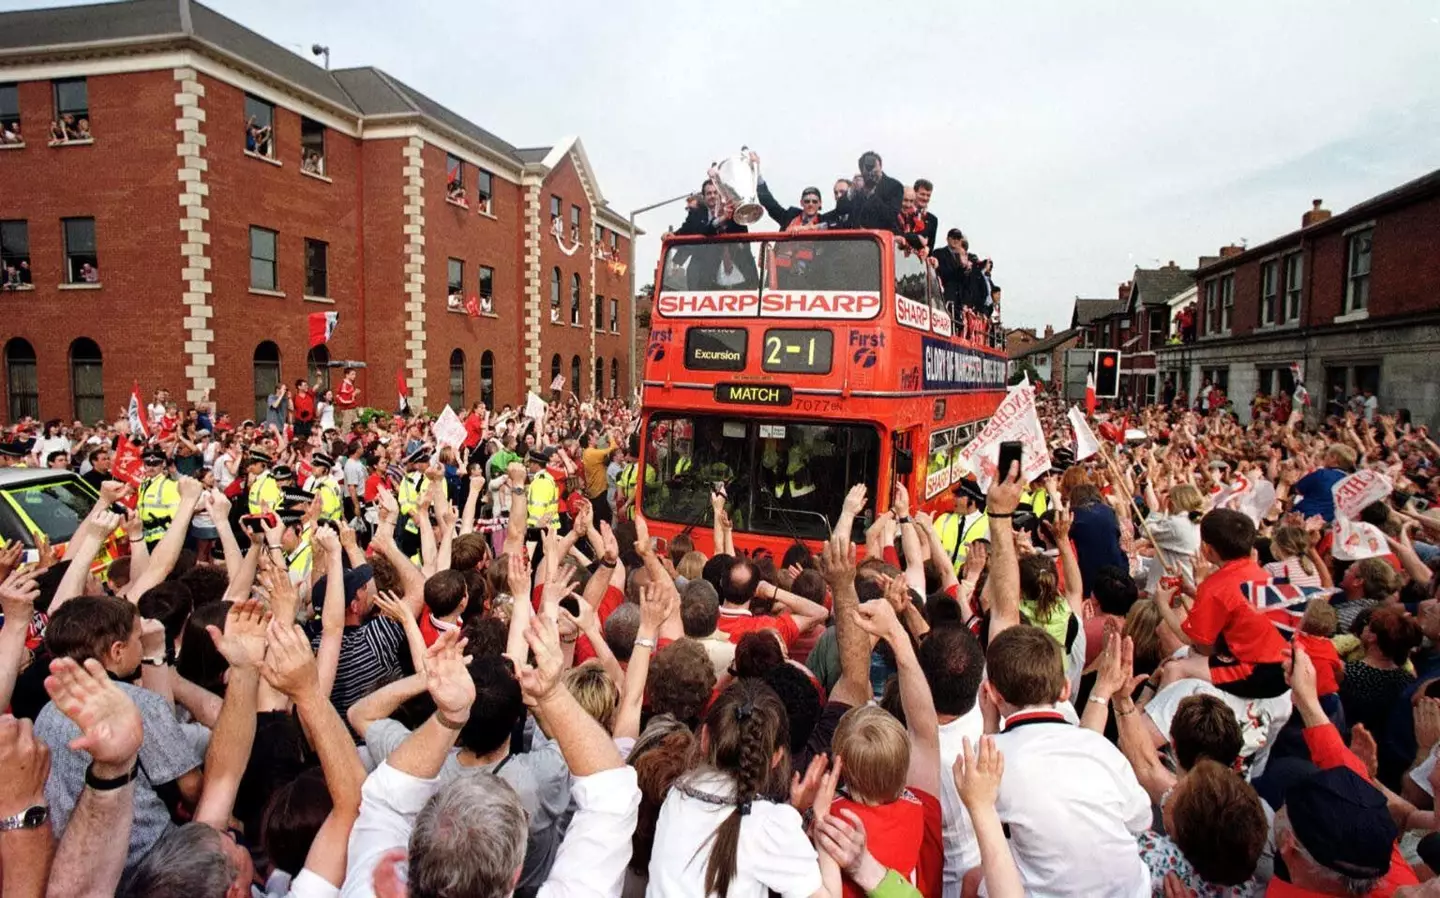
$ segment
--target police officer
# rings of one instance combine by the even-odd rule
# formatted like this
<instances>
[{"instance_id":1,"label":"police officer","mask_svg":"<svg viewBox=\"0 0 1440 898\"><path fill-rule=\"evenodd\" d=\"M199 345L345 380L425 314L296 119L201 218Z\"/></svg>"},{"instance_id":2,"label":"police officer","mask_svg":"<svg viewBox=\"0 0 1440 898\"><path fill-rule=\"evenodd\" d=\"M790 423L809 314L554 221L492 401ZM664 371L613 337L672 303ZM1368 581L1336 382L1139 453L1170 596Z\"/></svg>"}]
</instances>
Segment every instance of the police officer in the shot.
<instances>
[{"instance_id":1,"label":"police officer","mask_svg":"<svg viewBox=\"0 0 1440 898\"><path fill-rule=\"evenodd\" d=\"M0 443L0 468L11 467L26 467L24 460L34 442L21 441Z\"/></svg>"},{"instance_id":2,"label":"police officer","mask_svg":"<svg viewBox=\"0 0 1440 898\"><path fill-rule=\"evenodd\" d=\"M397 546L408 556L415 556L420 550L419 525L413 517L422 494L427 488L424 481L430 453L422 445L405 457L404 462L406 470L397 487L396 497L401 519L397 523L396 538Z\"/></svg>"},{"instance_id":3,"label":"police officer","mask_svg":"<svg viewBox=\"0 0 1440 898\"><path fill-rule=\"evenodd\" d=\"M316 497L315 493L293 486L284 487L283 494L284 507L277 512L277 516L283 527L280 547L283 553L283 562L288 572L292 584L299 585L309 577L313 561L312 538L314 526L306 527L307 513Z\"/></svg>"},{"instance_id":4,"label":"police officer","mask_svg":"<svg viewBox=\"0 0 1440 898\"><path fill-rule=\"evenodd\" d=\"M137 504L137 511L143 526L144 538L149 549L162 538L173 518L180 501L180 495L177 483L169 475L167 468L168 459L164 451L155 446L146 450L142 455L143 473Z\"/></svg>"},{"instance_id":5,"label":"police officer","mask_svg":"<svg viewBox=\"0 0 1440 898\"><path fill-rule=\"evenodd\" d=\"M257 515L268 509L274 511L280 509L283 499L282 488L268 469L274 459L267 453L259 449L251 449L246 464L249 485L247 499L250 515Z\"/></svg>"},{"instance_id":6,"label":"police officer","mask_svg":"<svg viewBox=\"0 0 1440 898\"><path fill-rule=\"evenodd\" d=\"M968 546L976 540L989 540L989 521L984 511L985 495L973 479L968 478L959 482L954 491L956 511L943 514L935 519L935 529L958 574L968 556Z\"/></svg>"},{"instance_id":7,"label":"police officer","mask_svg":"<svg viewBox=\"0 0 1440 898\"><path fill-rule=\"evenodd\" d=\"M312 473L304 485L304 489L319 497L321 502L320 519L339 523L344 514L343 501L340 488L333 475L334 460L330 455L317 451L312 454L311 461Z\"/></svg>"},{"instance_id":8,"label":"police officer","mask_svg":"<svg viewBox=\"0 0 1440 898\"><path fill-rule=\"evenodd\" d=\"M541 522L548 515L550 519L549 527L554 528L558 526L559 504L559 493L557 484L547 469L550 458L547 452L536 450L527 455L527 471L530 481L527 491L527 540L535 540L535 546L532 556L532 569L537 568L543 553Z\"/></svg>"}]
</instances>

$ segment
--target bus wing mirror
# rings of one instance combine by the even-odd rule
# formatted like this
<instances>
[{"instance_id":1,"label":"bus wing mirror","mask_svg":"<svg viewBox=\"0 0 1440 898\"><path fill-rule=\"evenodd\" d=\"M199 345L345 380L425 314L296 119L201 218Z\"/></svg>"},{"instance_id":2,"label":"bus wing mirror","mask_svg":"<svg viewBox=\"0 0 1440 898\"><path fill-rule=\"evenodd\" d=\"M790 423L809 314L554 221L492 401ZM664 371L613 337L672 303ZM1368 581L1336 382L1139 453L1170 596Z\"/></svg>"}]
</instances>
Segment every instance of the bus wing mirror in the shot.
<instances>
[{"instance_id":1,"label":"bus wing mirror","mask_svg":"<svg viewBox=\"0 0 1440 898\"><path fill-rule=\"evenodd\" d=\"M907 449L897 448L895 451L895 473L901 477L908 477L913 473L914 465L913 455L911 451Z\"/></svg>"}]
</instances>

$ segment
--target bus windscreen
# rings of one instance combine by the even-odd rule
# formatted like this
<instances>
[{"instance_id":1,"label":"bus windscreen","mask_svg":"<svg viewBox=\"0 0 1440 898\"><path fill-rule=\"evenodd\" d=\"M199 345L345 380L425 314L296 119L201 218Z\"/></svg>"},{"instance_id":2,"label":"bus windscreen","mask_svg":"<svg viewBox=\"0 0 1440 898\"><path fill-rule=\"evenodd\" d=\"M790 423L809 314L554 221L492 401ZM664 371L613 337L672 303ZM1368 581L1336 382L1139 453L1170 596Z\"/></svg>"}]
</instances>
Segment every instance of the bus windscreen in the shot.
<instances>
[{"instance_id":1,"label":"bus windscreen","mask_svg":"<svg viewBox=\"0 0 1440 898\"><path fill-rule=\"evenodd\" d=\"M879 291L881 274L880 245L873 239L790 239L772 240L698 242L672 246L666 255L662 286L666 291L707 290L757 291L761 289L796 291Z\"/></svg>"},{"instance_id":2,"label":"bus windscreen","mask_svg":"<svg viewBox=\"0 0 1440 898\"><path fill-rule=\"evenodd\" d=\"M724 483L733 526L744 532L816 540L826 539L840 516L846 494L854 484L865 484L874 495L879 471L880 439L875 427L860 423L769 421L721 415L656 414L650 421L646 449L647 477L641 505L646 518L689 526L712 527L711 495L716 483ZM855 538L863 541L865 521L856 521Z\"/></svg>"}]
</instances>

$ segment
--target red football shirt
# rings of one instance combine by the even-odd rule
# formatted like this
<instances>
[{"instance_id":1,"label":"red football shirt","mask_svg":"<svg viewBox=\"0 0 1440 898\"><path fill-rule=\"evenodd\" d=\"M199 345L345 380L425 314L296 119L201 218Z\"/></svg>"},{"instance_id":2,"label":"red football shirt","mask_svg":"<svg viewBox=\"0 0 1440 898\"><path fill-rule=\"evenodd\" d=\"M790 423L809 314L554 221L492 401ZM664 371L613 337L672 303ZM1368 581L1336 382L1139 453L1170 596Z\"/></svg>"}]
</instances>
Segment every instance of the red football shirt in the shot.
<instances>
[{"instance_id":1,"label":"red football shirt","mask_svg":"<svg viewBox=\"0 0 1440 898\"><path fill-rule=\"evenodd\" d=\"M1215 655L1211 655L1211 679L1217 685L1244 679L1252 673L1256 664L1281 663L1287 644L1272 622L1247 601L1240 588L1243 583L1267 582L1271 577L1249 557L1228 562L1198 585L1196 599L1189 615L1181 626L1184 633L1196 644L1216 647L1215 653L1232 656L1237 663L1221 665L1215 664Z\"/></svg>"},{"instance_id":2,"label":"red football shirt","mask_svg":"<svg viewBox=\"0 0 1440 898\"><path fill-rule=\"evenodd\" d=\"M1322 696L1337 693L1339 688L1338 683L1338 674L1343 670L1344 664L1330 639L1320 636L1297 632L1294 637L1295 643L1301 645L1312 660L1316 673L1317 695Z\"/></svg>"},{"instance_id":3,"label":"red football shirt","mask_svg":"<svg viewBox=\"0 0 1440 898\"><path fill-rule=\"evenodd\" d=\"M794 645L799 636L799 629L790 613L783 613L777 616L763 615L753 615L745 609L733 609L722 606L719 611L717 629L727 634L731 643L737 644L745 634L768 629L777 631L787 648Z\"/></svg>"},{"instance_id":4,"label":"red football shirt","mask_svg":"<svg viewBox=\"0 0 1440 898\"><path fill-rule=\"evenodd\" d=\"M926 838L932 827L935 836L939 836L942 824L941 806L937 798L922 791L907 789L897 800L881 805L865 805L844 797L836 797L831 811L850 810L862 820L867 834L867 848L881 865L896 872L916 885L926 898L938 898L936 887L943 876L943 844L941 838ZM864 898L865 893L847 879L845 883L845 898ZM938 847L942 856L937 858L925 856L935 854ZM938 879L934 872L942 872Z\"/></svg>"}]
</instances>

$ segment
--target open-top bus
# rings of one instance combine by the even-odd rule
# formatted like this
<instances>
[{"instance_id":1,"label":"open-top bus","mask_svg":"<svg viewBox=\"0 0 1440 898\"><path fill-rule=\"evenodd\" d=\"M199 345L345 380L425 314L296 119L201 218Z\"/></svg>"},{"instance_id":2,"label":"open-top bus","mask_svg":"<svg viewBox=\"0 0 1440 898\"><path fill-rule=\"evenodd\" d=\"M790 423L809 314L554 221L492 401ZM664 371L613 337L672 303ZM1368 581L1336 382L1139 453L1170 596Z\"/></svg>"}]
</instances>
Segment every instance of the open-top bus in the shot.
<instances>
[{"instance_id":1,"label":"open-top bus","mask_svg":"<svg viewBox=\"0 0 1440 898\"><path fill-rule=\"evenodd\" d=\"M1006 357L994 344L1000 331L970 312L948 309L933 269L884 231L809 231L664 238L655 289L642 395L642 477L636 476L639 507L653 535L667 538L688 531L701 551L711 552L711 494L716 482L724 482L737 548L770 551L778 559L795 540L817 549L837 522L849 487L862 482L869 490L868 508L855 522L857 543L876 512L886 510L895 482L905 482L915 508L935 509L961 474L959 451L989 418L1005 394Z\"/></svg>"}]
</instances>

